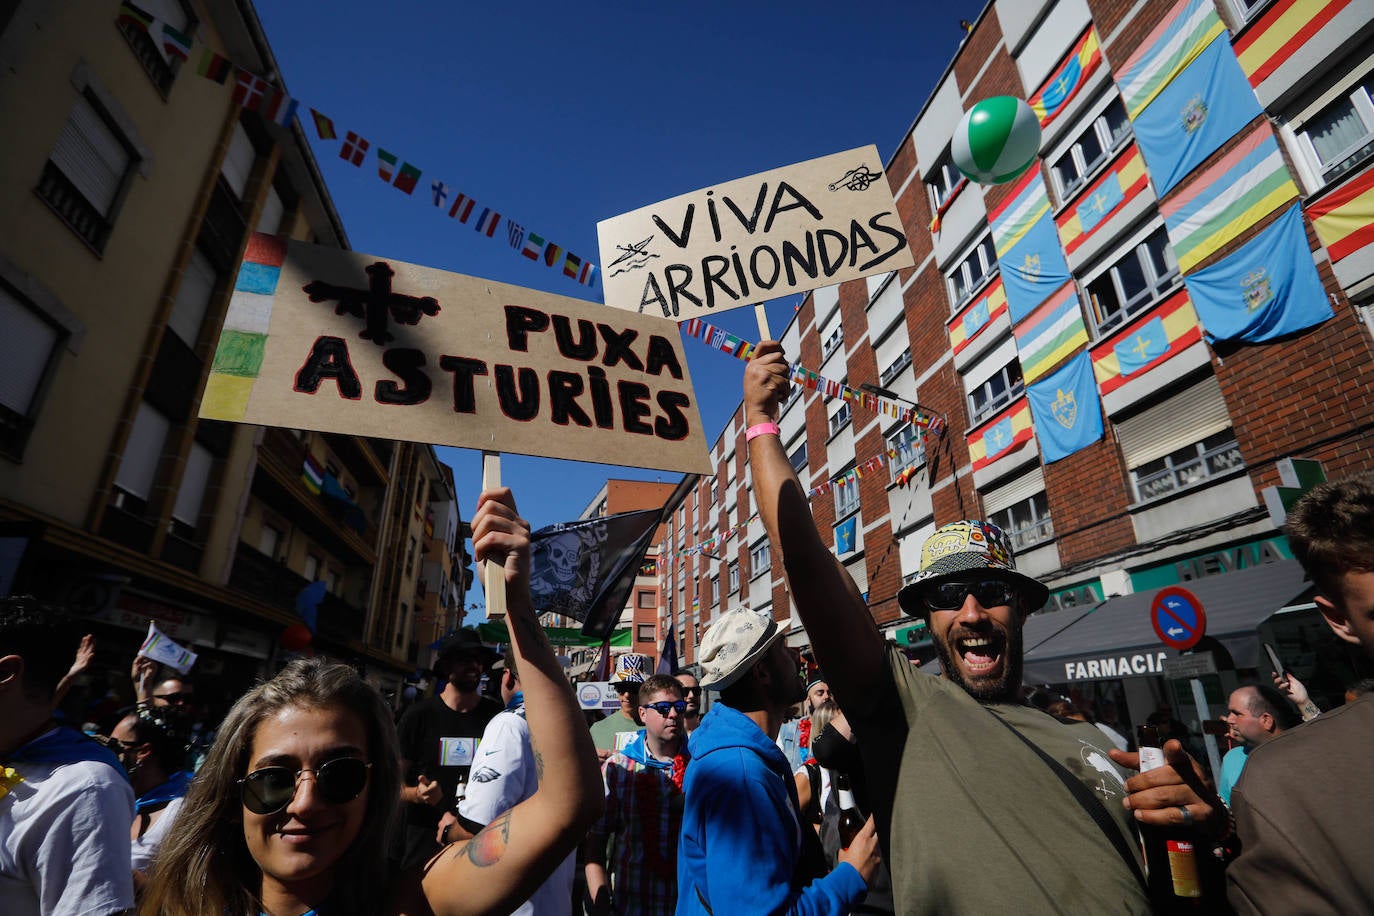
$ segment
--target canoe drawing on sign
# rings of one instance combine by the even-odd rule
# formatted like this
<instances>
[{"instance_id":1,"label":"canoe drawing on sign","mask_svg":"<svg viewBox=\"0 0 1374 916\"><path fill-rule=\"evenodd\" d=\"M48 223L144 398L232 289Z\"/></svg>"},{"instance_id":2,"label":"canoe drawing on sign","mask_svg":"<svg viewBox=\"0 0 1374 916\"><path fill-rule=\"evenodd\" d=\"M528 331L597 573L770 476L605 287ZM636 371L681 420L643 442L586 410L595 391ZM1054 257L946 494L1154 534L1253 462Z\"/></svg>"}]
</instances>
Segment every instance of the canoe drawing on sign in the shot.
<instances>
[{"instance_id":1,"label":"canoe drawing on sign","mask_svg":"<svg viewBox=\"0 0 1374 916\"><path fill-rule=\"evenodd\" d=\"M627 261L626 265L611 271L610 275L615 276L644 266L649 259L660 257L659 255L645 250L647 245L653 240L652 235L639 242L628 245L618 245L617 247L622 253L607 265L608 269L616 267Z\"/></svg>"}]
</instances>

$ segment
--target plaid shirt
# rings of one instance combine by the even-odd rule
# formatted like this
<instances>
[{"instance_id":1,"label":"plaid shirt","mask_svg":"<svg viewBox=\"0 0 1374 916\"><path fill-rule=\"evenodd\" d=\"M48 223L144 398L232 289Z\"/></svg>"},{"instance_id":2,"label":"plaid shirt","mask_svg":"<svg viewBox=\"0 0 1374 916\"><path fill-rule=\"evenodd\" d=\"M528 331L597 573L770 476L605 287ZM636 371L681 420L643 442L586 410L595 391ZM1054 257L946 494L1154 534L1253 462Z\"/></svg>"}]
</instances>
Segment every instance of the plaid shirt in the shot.
<instances>
[{"instance_id":1,"label":"plaid shirt","mask_svg":"<svg viewBox=\"0 0 1374 916\"><path fill-rule=\"evenodd\" d=\"M621 752L611 755L602 767L606 798L605 812L589 833L596 849L609 848L606 859L612 886L612 911L619 916L627 913L670 916L675 912L677 896L677 848L683 818L684 794L672 781L672 764L646 758L643 731ZM686 756L685 740L682 753Z\"/></svg>"}]
</instances>

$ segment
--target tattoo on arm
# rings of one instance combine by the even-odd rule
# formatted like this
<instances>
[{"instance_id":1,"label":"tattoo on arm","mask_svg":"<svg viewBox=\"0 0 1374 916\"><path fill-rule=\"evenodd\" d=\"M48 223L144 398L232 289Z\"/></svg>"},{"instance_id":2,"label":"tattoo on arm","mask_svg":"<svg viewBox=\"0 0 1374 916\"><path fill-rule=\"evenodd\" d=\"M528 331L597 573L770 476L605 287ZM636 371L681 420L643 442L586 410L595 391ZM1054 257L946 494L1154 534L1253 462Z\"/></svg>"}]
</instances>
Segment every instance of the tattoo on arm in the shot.
<instances>
[{"instance_id":1,"label":"tattoo on arm","mask_svg":"<svg viewBox=\"0 0 1374 916\"><path fill-rule=\"evenodd\" d=\"M507 850L511 815L508 810L480 831L475 837L459 848L458 854L466 854L471 862L479 868L491 866L499 862Z\"/></svg>"}]
</instances>

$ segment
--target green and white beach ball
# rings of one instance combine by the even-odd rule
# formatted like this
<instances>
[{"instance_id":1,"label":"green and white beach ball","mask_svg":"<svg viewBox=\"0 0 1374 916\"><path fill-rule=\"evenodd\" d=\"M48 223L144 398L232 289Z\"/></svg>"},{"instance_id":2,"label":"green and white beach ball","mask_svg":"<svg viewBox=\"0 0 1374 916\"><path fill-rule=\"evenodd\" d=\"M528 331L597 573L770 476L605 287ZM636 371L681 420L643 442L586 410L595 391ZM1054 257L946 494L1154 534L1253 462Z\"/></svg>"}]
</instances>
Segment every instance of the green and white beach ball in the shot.
<instances>
[{"instance_id":1,"label":"green and white beach ball","mask_svg":"<svg viewBox=\"0 0 1374 916\"><path fill-rule=\"evenodd\" d=\"M952 140L952 158L957 168L971 180L984 184L1006 183L1022 174L1038 154L1041 135L1038 120L1030 106L1024 100L1009 96L995 96L981 100L965 113Z\"/></svg>"}]
</instances>

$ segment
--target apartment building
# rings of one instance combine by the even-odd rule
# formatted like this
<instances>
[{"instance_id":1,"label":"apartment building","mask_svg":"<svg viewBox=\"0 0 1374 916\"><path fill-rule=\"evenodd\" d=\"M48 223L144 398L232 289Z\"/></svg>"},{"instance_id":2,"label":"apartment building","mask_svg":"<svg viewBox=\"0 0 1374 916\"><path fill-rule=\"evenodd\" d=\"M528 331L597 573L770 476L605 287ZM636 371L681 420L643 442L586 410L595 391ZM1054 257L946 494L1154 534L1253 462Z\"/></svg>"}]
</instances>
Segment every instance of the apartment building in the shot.
<instances>
[{"instance_id":1,"label":"apartment building","mask_svg":"<svg viewBox=\"0 0 1374 916\"><path fill-rule=\"evenodd\" d=\"M820 375L944 418L945 434L930 438L887 416L798 386L779 420L786 449L811 496L817 526L853 576L882 630L902 642L913 629L897 607L895 593L918 569L920 543L941 524L965 517L989 518L1011 532L1022 568L1051 585L1050 603L1027 624L1028 679L1092 689L1144 706L1164 648L1148 628L1149 597L1164 586L1187 583L1208 603L1236 668L1257 666L1255 628L1269 614L1306 607L1306 591L1265 491L1286 482L1292 459L1311 459L1331 478L1374 465L1374 317L1374 7L1348 2L1261 0L994 0L965 35L885 168L917 267L814 291L781 336L788 355ZM791 609L780 562L754 515L740 411L713 446L717 472L696 484L672 514L663 584L687 662L704 629L728 606L743 603L791 622L793 644L808 642ZM1041 155L1025 175L1000 186L969 183L953 167L950 141L963 113L996 94L1031 100L1042 123ZM1309 616L1288 612L1264 626L1308 664L1325 647ZM1101 433L1065 448L1055 427L1080 415L1100 421ZM1231 320L1214 308L1223 291L1247 299ZM1280 302L1268 333L1246 322ZM1118 672L1141 652L1143 669Z\"/></svg>"},{"instance_id":2,"label":"apartment building","mask_svg":"<svg viewBox=\"0 0 1374 916\"><path fill-rule=\"evenodd\" d=\"M126 667L151 621L202 655L195 671L208 690L229 698L280 661L282 631L300 621L297 598L311 581L325 583L313 648L354 662L385 682L412 668L409 628L400 642L387 626L404 590L379 590L373 570L403 533L385 524L407 447L381 440L202 421L197 410L240 262L254 230L345 248L349 241L298 122L282 126L235 103L228 84L198 75L197 65L154 41L144 25L121 18L118 4L14 4L0 5L0 122L6 129L0 167L0 361L6 366L0 385L0 582L4 594L25 593L64 603L90 619L103 664ZM194 44L282 86L269 44L249 0L147 0L139 5ZM444 521L445 540L456 533L456 508Z\"/></svg>"}]
</instances>

